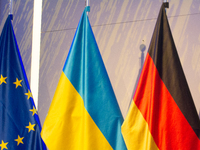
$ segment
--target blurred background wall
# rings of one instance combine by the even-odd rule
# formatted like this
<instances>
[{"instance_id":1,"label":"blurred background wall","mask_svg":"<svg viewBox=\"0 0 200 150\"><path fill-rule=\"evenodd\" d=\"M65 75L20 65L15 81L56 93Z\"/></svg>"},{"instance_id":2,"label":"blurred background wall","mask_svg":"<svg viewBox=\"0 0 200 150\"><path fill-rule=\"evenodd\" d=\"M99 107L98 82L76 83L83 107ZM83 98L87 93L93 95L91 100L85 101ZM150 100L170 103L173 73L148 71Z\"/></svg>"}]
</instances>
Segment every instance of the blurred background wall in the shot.
<instances>
[{"instance_id":1,"label":"blurred background wall","mask_svg":"<svg viewBox=\"0 0 200 150\"><path fill-rule=\"evenodd\" d=\"M161 5L163 0L90 0L90 8L89 19L98 45L109 76L118 102L124 117L126 116L137 82L142 65L146 55L159 11ZM40 65L39 94L38 101L39 101L38 110L41 122L43 124L56 88L64 64L77 26L82 13L85 7L85 0L43 0L41 42ZM200 18L200 0L169 0L169 9L166 10L169 22L175 43L182 65L198 114L200 111ZM13 25L16 37L29 82L30 81L31 63L32 32L33 20L33 0L14 0L13 7ZM9 11L9 0L0 0L0 30L1 32ZM141 51L143 48L144 52Z\"/></svg>"}]
</instances>

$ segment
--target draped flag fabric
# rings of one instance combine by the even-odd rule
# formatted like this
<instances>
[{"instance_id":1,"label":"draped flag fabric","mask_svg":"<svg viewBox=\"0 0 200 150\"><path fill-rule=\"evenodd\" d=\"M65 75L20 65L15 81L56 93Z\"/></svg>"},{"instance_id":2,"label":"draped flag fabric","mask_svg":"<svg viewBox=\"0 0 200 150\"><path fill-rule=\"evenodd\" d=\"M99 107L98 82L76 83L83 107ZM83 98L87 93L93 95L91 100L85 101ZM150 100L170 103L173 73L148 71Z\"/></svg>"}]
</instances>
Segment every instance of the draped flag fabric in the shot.
<instances>
[{"instance_id":1,"label":"draped flag fabric","mask_svg":"<svg viewBox=\"0 0 200 150\"><path fill-rule=\"evenodd\" d=\"M86 15L86 8L83 13L78 26L66 61L54 96L42 129L42 137L47 146L51 150L113 150L125 150L126 148L121 132L121 127L123 120L123 118L120 110L107 73L91 28L87 14Z\"/></svg>"},{"instance_id":2,"label":"draped flag fabric","mask_svg":"<svg viewBox=\"0 0 200 150\"><path fill-rule=\"evenodd\" d=\"M0 146L1 150L6 150L4 149L13 150L45 150L45 146L41 138L40 133L41 128L40 123L29 86L19 51L15 37L11 21L11 15L9 15L6 21L1 34L0 41Z\"/></svg>"},{"instance_id":3,"label":"draped flag fabric","mask_svg":"<svg viewBox=\"0 0 200 150\"><path fill-rule=\"evenodd\" d=\"M166 14L164 4L161 7L150 45L139 81L128 113L122 126L122 132L126 145L129 150L146 150L150 149L157 150L155 149L168 150L196 150L200 149L200 123L193 100L186 81L184 74L172 36Z\"/></svg>"}]
</instances>

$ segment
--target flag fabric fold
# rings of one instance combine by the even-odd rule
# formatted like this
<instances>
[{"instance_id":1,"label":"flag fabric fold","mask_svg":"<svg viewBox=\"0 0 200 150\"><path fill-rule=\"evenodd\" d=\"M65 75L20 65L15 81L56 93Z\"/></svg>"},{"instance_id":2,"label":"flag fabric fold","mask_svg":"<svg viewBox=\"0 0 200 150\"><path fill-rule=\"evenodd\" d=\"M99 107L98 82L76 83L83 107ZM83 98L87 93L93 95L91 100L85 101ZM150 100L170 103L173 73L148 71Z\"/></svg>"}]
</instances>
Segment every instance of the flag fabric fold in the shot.
<instances>
[{"instance_id":1,"label":"flag fabric fold","mask_svg":"<svg viewBox=\"0 0 200 150\"><path fill-rule=\"evenodd\" d=\"M42 137L47 146L51 150L59 149L78 150L112 150L110 149L119 150L125 150L126 148L121 132L121 127L123 120L123 118L114 93L102 59L94 36L85 9L80 20L68 55L56 90L50 107L42 129Z\"/></svg>"},{"instance_id":2,"label":"flag fabric fold","mask_svg":"<svg viewBox=\"0 0 200 150\"><path fill-rule=\"evenodd\" d=\"M0 41L0 144L1 150L9 149L16 150L46 150L45 146L41 138L40 133L41 128L39 118L34 103L33 99L28 82L21 58L16 39L14 33L11 21L11 16L9 15L5 23L1 34Z\"/></svg>"},{"instance_id":3,"label":"flag fabric fold","mask_svg":"<svg viewBox=\"0 0 200 150\"><path fill-rule=\"evenodd\" d=\"M184 74L172 36L164 6L162 4L158 17L152 38L139 81L128 113L122 126L122 132L126 145L129 150L158 149L175 150L179 149L184 150L193 149L197 150L200 149L200 123L196 109Z\"/></svg>"}]
</instances>

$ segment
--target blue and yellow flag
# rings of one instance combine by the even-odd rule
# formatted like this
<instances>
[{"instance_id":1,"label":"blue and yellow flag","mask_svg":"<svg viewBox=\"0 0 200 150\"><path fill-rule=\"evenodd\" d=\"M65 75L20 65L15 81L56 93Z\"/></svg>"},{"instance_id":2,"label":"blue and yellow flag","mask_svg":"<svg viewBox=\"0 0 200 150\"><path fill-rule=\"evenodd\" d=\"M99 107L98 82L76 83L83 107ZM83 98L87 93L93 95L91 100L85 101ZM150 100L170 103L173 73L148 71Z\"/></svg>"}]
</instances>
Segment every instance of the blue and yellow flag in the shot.
<instances>
[{"instance_id":1,"label":"blue and yellow flag","mask_svg":"<svg viewBox=\"0 0 200 150\"><path fill-rule=\"evenodd\" d=\"M121 125L123 121L123 118L120 110L113 90L97 45L95 38L92 31L86 11L84 10L78 26L66 61L53 99L47 116L45 120L41 134L44 141L50 150L123 150L127 150L121 133Z\"/></svg>"},{"instance_id":2,"label":"blue and yellow flag","mask_svg":"<svg viewBox=\"0 0 200 150\"><path fill-rule=\"evenodd\" d=\"M1 150L45 150L45 146L41 138L40 133L41 128L37 111L34 104L32 95L29 86L19 51L15 37L11 21L11 16L9 15L5 23L0 39L0 146Z\"/></svg>"}]
</instances>

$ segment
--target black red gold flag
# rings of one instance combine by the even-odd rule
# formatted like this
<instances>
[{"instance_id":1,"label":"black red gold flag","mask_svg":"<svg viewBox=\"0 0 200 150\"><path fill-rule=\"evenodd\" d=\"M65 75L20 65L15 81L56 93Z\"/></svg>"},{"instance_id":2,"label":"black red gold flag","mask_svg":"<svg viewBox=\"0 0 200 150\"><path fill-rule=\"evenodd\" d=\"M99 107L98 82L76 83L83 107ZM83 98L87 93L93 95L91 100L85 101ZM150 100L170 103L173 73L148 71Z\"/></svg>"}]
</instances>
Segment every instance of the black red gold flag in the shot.
<instances>
[{"instance_id":1,"label":"black red gold flag","mask_svg":"<svg viewBox=\"0 0 200 150\"><path fill-rule=\"evenodd\" d=\"M161 7L154 31L152 38L142 71L132 103L127 116L122 126L122 132L126 145L129 150L138 149L145 150L149 149L184 150L200 149L200 122L188 85L182 68L172 35L166 14L164 4Z\"/></svg>"}]
</instances>

